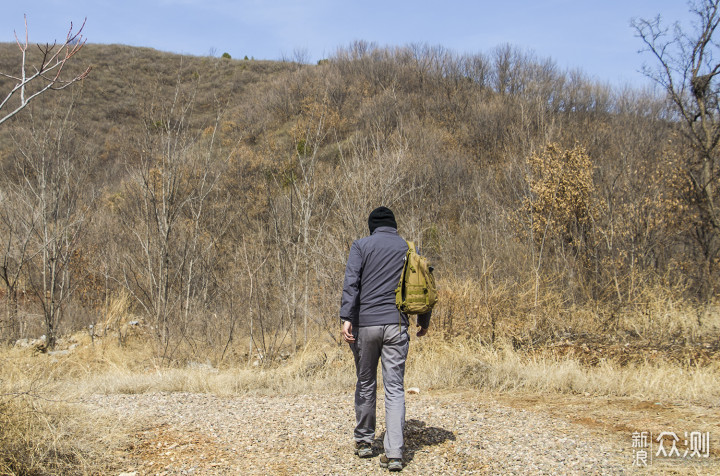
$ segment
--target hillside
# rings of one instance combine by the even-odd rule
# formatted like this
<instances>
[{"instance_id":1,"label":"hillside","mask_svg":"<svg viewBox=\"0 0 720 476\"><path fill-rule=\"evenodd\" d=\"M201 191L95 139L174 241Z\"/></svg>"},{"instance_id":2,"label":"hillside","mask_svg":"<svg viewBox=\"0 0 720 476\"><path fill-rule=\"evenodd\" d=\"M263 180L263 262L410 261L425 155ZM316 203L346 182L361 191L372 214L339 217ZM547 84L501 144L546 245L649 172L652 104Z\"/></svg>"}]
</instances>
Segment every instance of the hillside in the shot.
<instances>
[{"instance_id":1,"label":"hillside","mask_svg":"<svg viewBox=\"0 0 720 476\"><path fill-rule=\"evenodd\" d=\"M613 431L599 446L606 449L631 433L618 420L629 405L631 417L652 431L666 431L664 415L649 418L646 405L678 406L676 431L716 428L706 421L717 392L720 321L717 306L719 237L693 184L702 161L666 98L642 91L613 89L508 45L477 55L458 55L443 48L418 45L383 48L358 41L317 65L183 56L117 45L86 45L70 65L78 72L92 65L91 75L70 89L48 92L0 129L1 342L0 415L7 452L0 455L0 468L77 467L103 473L93 463L106 451L148 466L164 459L145 443L173 444L152 433L165 428L186 443L188 427L175 421L119 429L117 442L105 441L99 450L88 443L97 414L84 423L73 400L127 410L124 394L140 394L138 402L154 402L156 392L187 392L205 406L201 393L236 396L267 392L298 394L348 391L349 357L340 344L337 315L344 268L351 242L367 233L368 212L381 204L394 210L402 236L416 241L433 264L441 292L428 339L414 349L412 379L452 407L457 397L442 392L486 390L512 400L520 390L532 395L518 404L532 407L539 397L554 419L530 418L555 442L551 427L563 418ZM584 396L595 409L603 397L623 410L609 415L564 417L542 398ZM0 45L0 71L16 71L20 60L13 45ZM427 422L454 433L462 450L474 451L444 418ZM500 468L500 461L477 457L477 468ZM54 432L83 436L63 447ZM565 460L554 455L546 468L562 468ZM35 431L45 419L53 431L44 435ZM615 470L619 459L594 467ZM135 443L118 449L124 437ZM594 466L587 452L579 460ZM492 419L514 418L510 411ZM447 449L448 439L432 450ZM0 92L12 87L4 78Z\"/></svg>"},{"instance_id":2,"label":"hillside","mask_svg":"<svg viewBox=\"0 0 720 476\"><path fill-rule=\"evenodd\" d=\"M506 336L519 343L541 342L563 334L621 332L669 337L696 333L687 320L667 316L653 301L672 301L702 327L708 297L714 295L716 271L696 237L702 230L702 217L693 210L682 161L686 145L660 99L633 90L616 91L507 46L484 55L460 56L439 47L415 46L384 50L359 41L318 65L178 56L148 49L109 45L87 45L71 65L79 71L91 65L91 75L73 89L45 95L0 132L4 181L27 210L5 201L8 237L5 248L18 277L5 285L11 299L23 284L23 306L14 300L8 323L15 337L62 334L108 319L110 306L118 298L131 314L153 326L164 343L192 334L213 348L237 332L234 305L243 301L259 322L240 322L243 333L262 332L262 348L271 354L314 333L330 330L349 242L364 234L367 211L382 203L396 210L402 232L417 241L435 264L446 295L436 321L447 335L479 334L485 342ZM58 257L62 256L62 304L38 321L29 317L45 300L60 301L59 296L39 296L35 276L45 265L18 253L32 249L37 225L19 224L17 220L37 207L67 212L42 225L57 230ZM42 181L68 192L39 204L29 199ZM0 53L0 70L17 69L17 52L6 43ZM51 156L56 170L41 165Z\"/></svg>"}]
</instances>

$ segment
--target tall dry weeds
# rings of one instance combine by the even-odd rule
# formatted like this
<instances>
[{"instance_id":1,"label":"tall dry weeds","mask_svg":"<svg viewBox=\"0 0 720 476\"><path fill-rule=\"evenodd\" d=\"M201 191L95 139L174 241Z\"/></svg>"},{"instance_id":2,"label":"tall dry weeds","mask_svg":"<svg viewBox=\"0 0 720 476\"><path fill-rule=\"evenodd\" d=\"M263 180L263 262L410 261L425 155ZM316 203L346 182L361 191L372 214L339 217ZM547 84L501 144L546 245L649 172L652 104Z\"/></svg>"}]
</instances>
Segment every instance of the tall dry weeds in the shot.
<instances>
[{"instance_id":1,"label":"tall dry weeds","mask_svg":"<svg viewBox=\"0 0 720 476\"><path fill-rule=\"evenodd\" d=\"M636 347L630 355L623 344L599 348L598 355L607 355L589 363L581 352L593 343L567 347L544 346L533 350L516 348L511 339L497 339L493 345L478 338L446 338L435 325L427 338L412 337L405 384L427 390L450 391L472 389L495 392L533 392L547 394L587 394L595 396L621 396L710 405L720 390L720 365L713 359L703 361L678 358ZM94 345L87 341L66 355L54 357L45 355L17 357L16 372L24 368L22 362L33 361L33 372L43 382L53 382L44 393L71 396L90 394L173 392L210 393L219 395L266 394L294 394L350 391L356 379L350 349L318 336L304 349L293 355L284 354L273 361L262 361L257 355L250 361L239 353L236 361L207 359L209 353L187 354L170 367L156 356L153 340L142 335L128 338L122 346L112 337L96 340ZM19 377L11 371L3 374L17 382ZM247 343L237 342L238 348L245 349ZM21 354L16 349L9 354Z\"/></svg>"},{"instance_id":2,"label":"tall dry weeds","mask_svg":"<svg viewBox=\"0 0 720 476\"><path fill-rule=\"evenodd\" d=\"M33 349L1 349L0 354L0 437L0 475L85 474L107 474L118 469L116 450L127 442L126 438L133 425L132 421L122 421L95 414L77 405L78 394L65 385L70 377L63 372L64 368L53 356L36 355Z\"/></svg>"}]
</instances>

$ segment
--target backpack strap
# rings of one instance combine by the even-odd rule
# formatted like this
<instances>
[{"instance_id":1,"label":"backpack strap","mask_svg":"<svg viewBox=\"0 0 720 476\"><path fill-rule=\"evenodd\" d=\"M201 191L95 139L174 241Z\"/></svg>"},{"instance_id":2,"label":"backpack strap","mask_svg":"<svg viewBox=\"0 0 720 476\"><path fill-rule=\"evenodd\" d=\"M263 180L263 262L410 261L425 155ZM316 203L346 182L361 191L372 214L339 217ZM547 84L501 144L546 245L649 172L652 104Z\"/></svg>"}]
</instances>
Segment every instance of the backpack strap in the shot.
<instances>
[{"instance_id":1,"label":"backpack strap","mask_svg":"<svg viewBox=\"0 0 720 476\"><path fill-rule=\"evenodd\" d=\"M402 289L404 286L404 278L407 266L409 266L408 257L409 255L407 251L404 260L403 269L401 273L399 286L400 292L399 296L396 290L396 305L399 306L402 301L401 297L402 293ZM413 241L405 240L408 246L408 251L415 251L415 246ZM398 308L399 318L399 333L402 329L402 313ZM409 328L409 316L408 318L408 330Z\"/></svg>"}]
</instances>

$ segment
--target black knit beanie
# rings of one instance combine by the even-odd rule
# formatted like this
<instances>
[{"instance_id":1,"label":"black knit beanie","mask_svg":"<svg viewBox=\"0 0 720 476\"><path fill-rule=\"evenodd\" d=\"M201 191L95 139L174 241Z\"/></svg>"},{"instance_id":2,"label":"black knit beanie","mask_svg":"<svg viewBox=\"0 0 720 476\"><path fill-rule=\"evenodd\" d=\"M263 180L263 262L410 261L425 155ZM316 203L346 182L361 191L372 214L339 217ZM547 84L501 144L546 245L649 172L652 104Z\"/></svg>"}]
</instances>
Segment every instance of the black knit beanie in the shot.
<instances>
[{"instance_id":1,"label":"black knit beanie","mask_svg":"<svg viewBox=\"0 0 720 476\"><path fill-rule=\"evenodd\" d=\"M389 208L385 207L378 207L370 213L369 217L368 222L370 233L371 235L376 228L383 226L388 226L397 229L397 226L393 212Z\"/></svg>"}]
</instances>

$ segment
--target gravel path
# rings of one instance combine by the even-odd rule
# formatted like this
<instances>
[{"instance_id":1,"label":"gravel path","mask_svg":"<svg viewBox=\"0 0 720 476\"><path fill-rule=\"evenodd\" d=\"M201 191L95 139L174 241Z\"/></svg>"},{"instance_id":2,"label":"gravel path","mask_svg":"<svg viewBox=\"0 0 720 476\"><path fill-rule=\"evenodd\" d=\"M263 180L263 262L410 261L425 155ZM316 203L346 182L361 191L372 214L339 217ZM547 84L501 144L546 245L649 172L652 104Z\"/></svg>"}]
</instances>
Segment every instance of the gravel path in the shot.
<instances>
[{"instance_id":1,"label":"gravel path","mask_svg":"<svg viewBox=\"0 0 720 476\"><path fill-rule=\"evenodd\" d=\"M353 455L351 437L354 420L351 394L286 396L247 396L226 398L205 394L162 393L123 395L95 395L84 398L82 403L92 412L108 412L137 428L135 442L126 455L127 473L141 474L382 474L377 457L361 460ZM406 465L403 474L619 474L632 472L630 438L614 433L604 433L542 413L504 406L486 395L466 392L461 394L423 394L407 396ZM380 450L385 419L379 411L376 447ZM380 411L383 403L381 394L378 403Z\"/></svg>"}]
</instances>

